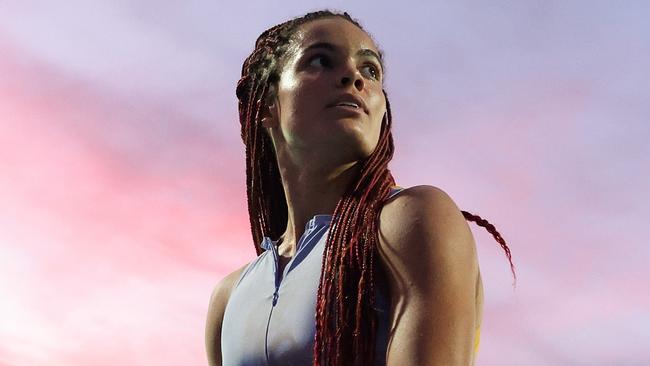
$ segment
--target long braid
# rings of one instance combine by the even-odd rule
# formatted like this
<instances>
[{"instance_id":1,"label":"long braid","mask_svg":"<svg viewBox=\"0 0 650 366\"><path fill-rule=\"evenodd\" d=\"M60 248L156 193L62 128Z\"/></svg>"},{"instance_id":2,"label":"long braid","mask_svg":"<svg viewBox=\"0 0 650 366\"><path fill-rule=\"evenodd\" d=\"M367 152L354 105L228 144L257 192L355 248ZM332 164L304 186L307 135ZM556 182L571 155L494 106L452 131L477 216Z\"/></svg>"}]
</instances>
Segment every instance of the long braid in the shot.
<instances>
[{"instance_id":1,"label":"long braid","mask_svg":"<svg viewBox=\"0 0 650 366\"><path fill-rule=\"evenodd\" d=\"M516 275L514 265L512 259L511 252L505 241L500 234L496 229L494 225L489 222L478 215L473 214L466 211L461 210L463 215L466 220L475 222L479 226L484 227L495 239L501 246L505 252L510 264L512 275L513 273L514 281L513 286L516 287Z\"/></svg>"},{"instance_id":2,"label":"long braid","mask_svg":"<svg viewBox=\"0 0 650 366\"><path fill-rule=\"evenodd\" d=\"M394 147L391 129L392 114L385 90L387 112L383 119L378 143L372 154L361 162L361 170L336 205L328 233L323 256L315 316L316 330L313 351L313 365L323 366L358 365L374 365L377 321L374 291L377 283L381 288L386 286L384 275L376 265L379 222L379 211L396 183L387 165L393 157ZM270 93L270 86L279 80L285 55L294 32L302 24L325 17L341 17L363 29L360 24L346 13L340 14L325 10L310 13L269 28L258 37L253 51L243 64L241 78L237 84L236 92L239 102L239 117L241 125L241 136L246 148L246 173L248 209L252 235L257 256L262 253L261 243L264 236L278 238L286 228L288 215L286 199L272 141L260 123L260 114ZM486 228L504 248L514 271L509 249L493 225L478 216L462 211L466 219Z\"/></svg>"}]
</instances>

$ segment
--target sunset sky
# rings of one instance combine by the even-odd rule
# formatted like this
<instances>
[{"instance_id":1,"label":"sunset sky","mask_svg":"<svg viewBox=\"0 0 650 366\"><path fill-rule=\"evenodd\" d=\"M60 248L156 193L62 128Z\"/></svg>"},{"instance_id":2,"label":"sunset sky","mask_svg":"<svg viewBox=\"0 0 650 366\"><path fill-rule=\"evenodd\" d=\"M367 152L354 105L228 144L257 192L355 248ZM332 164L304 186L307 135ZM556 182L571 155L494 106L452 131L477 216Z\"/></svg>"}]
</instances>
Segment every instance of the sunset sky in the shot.
<instances>
[{"instance_id":1,"label":"sunset sky","mask_svg":"<svg viewBox=\"0 0 650 366\"><path fill-rule=\"evenodd\" d=\"M256 37L268 27L322 7L347 12L360 21L385 53L387 92L391 102L396 155L389 166L399 186L432 185L445 190L461 209L481 215L495 225L510 246L519 279L515 290L506 255L488 232L470 222L477 244L485 295L481 342L476 365L578 366L607 365L641 366L650 364L650 224L650 4L646 1L439 1L381 4L375 1L318 1L186 2L72 0L61 2L1 1L0 10L0 366L206 365L203 335L210 291L222 277L255 258L246 205L244 148L240 136L235 88L244 58L252 51Z\"/></svg>"}]
</instances>

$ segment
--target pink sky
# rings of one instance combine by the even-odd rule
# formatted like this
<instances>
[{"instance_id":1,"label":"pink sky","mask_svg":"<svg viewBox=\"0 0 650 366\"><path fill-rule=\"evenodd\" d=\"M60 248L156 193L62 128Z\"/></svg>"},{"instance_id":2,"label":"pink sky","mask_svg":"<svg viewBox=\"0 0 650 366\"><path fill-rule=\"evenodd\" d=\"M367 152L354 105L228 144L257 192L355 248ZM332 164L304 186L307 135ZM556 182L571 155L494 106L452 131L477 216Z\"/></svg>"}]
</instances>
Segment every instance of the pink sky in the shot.
<instances>
[{"instance_id":1,"label":"pink sky","mask_svg":"<svg viewBox=\"0 0 650 366\"><path fill-rule=\"evenodd\" d=\"M513 290L507 259L488 233L473 224L485 290L484 320L477 365L650 365L650 294L649 195L650 45L650 7L644 2L515 2L476 6L464 1L397 7L362 1L345 8L341 2L315 2L306 7L295 0L279 7L262 1L231 6L204 1L177 3L74 0L64 6L11 1L0 4L0 291L0 366L206 365L203 342L205 315L212 287L226 274L255 258L246 211L244 149L239 136L234 89L243 62L260 31L287 18L324 7L349 11L374 36L385 53L388 70L386 85L393 110L396 153L391 168L400 186L432 184L448 192L462 209L479 214L495 224L511 247L518 274L517 289Z\"/></svg>"}]
</instances>

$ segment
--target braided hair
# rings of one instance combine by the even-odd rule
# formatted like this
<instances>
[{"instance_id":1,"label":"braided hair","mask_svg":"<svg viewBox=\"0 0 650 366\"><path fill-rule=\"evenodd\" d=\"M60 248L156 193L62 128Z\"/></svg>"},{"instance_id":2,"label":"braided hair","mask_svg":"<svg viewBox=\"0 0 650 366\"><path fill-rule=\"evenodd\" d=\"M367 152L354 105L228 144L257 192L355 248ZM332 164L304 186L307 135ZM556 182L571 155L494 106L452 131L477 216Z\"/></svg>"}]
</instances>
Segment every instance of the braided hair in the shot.
<instances>
[{"instance_id":1,"label":"braided hair","mask_svg":"<svg viewBox=\"0 0 650 366\"><path fill-rule=\"evenodd\" d=\"M388 97L384 89L387 111L383 118L378 144L372 154L361 161L361 170L336 205L325 245L316 308L316 330L313 352L313 365L321 366L348 365L374 365L377 318L374 305L374 290L376 282L383 287L383 277L376 265L379 211L396 183L387 165L393 156L394 147L391 129L392 119ZM309 13L274 26L266 30L257 38L253 52L246 58L236 90L242 139L246 149L246 166L247 200L252 235L257 255L263 252L261 245L263 237L278 238L286 228L288 213L286 199L272 141L260 121L260 114L266 100L272 96L273 91L270 87L279 81L284 61L292 36L301 24L327 17L340 17L363 29L347 12L339 13L324 10ZM465 218L487 229L501 245L505 251L516 279L509 248L494 226L479 216L462 211Z\"/></svg>"}]
</instances>

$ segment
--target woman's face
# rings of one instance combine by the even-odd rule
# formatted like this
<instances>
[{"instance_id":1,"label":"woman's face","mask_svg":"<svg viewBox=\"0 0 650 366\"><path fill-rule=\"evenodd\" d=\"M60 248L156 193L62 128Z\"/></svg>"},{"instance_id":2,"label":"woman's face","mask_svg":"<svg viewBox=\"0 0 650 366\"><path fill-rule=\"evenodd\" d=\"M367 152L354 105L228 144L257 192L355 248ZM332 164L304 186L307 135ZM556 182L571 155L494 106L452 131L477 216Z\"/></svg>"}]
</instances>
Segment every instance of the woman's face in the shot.
<instances>
[{"instance_id":1,"label":"woman's face","mask_svg":"<svg viewBox=\"0 0 650 366\"><path fill-rule=\"evenodd\" d=\"M325 155L344 163L360 160L370 155L378 143L382 120L386 111L386 102L383 92L383 66L378 57L379 52L371 38L361 29L342 18L333 17L315 20L299 26L289 47L277 86L275 102L270 106L270 117L262 121L266 127L277 127L271 131L277 154L286 154L311 161ZM341 101L354 102L355 97L359 102L358 108L334 105Z\"/></svg>"}]
</instances>

